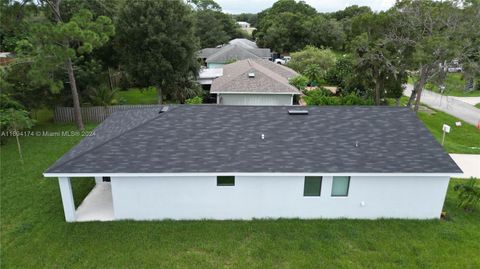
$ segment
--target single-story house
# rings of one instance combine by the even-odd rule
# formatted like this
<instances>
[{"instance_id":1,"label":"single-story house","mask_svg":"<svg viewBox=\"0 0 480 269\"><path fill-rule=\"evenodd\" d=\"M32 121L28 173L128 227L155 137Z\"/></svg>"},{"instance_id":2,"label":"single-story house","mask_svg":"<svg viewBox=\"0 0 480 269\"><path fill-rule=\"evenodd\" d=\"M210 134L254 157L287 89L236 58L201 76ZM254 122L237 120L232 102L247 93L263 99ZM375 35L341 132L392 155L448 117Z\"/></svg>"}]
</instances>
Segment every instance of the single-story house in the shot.
<instances>
[{"instance_id":1,"label":"single-story house","mask_svg":"<svg viewBox=\"0 0 480 269\"><path fill-rule=\"evenodd\" d=\"M248 28L250 28L250 23L243 21L239 21L235 23L237 23L237 26L238 24L240 28L245 28L243 29Z\"/></svg>"},{"instance_id":2,"label":"single-story house","mask_svg":"<svg viewBox=\"0 0 480 269\"><path fill-rule=\"evenodd\" d=\"M200 50L199 54L199 58L201 58L208 68L219 68L226 64L230 63L234 61L242 60L247 59L267 59L267 60L271 58L271 53L270 49L264 48L258 48L255 43L246 39L234 39L228 44L215 48L207 48Z\"/></svg>"},{"instance_id":3,"label":"single-story house","mask_svg":"<svg viewBox=\"0 0 480 269\"><path fill-rule=\"evenodd\" d=\"M327 218L370 219L385 218L436 219L440 217L450 177L462 172L414 114L408 108L371 106L318 106L312 107L278 106L176 105L156 108L135 109L114 113L94 130L94 135L86 137L47 170L43 176L58 178L66 221L117 220L207 219L300 218L304 219ZM73 202L71 180L85 180L85 177L96 177L97 184L77 209Z\"/></svg>"},{"instance_id":4,"label":"single-story house","mask_svg":"<svg viewBox=\"0 0 480 269\"><path fill-rule=\"evenodd\" d=\"M287 67L276 64L268 60L260 59L247 59L224 65L223 70L223 76L213 80L210 90L210 94L217 94L217 104L232 105L293 105L294 96L302 94L295 87L289 84L289 79L298 76L298 73Z\"/></svg>"},{"instance_id":5,"label":"single-story house","mask_svg":"<svg viewBox=\"0 0 480 269\"><path fill-rule=\"evenodd\" d=\"M229 41L229 44L233 45L237 45L243 47L247 49L257 49L259 48L256 43L256 42L250 40L245 38L237 38Z\"/></svg>"},{"instance_id":6,"label":"single-story house","mask_svg":"<svg viewBox=\"0 0 480 269\"><path fill-rule=\"evenodd\" d=\"M223 74L223 68L202 68L199 70L199 74L197 80L200 85L211 85L214 79L215 79L222 76Z\"/></svg>"}]
</instances>

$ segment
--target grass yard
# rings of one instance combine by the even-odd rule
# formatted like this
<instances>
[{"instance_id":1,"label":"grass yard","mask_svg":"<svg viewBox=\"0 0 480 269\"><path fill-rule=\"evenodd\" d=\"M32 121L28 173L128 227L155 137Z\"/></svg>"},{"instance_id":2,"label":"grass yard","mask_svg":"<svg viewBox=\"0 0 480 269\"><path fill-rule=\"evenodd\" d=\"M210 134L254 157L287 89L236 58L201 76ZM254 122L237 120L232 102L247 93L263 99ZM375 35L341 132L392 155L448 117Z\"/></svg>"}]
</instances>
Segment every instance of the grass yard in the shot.
<instances>
[{"instance_id":1,"label":"grass yard","mask_svg":"<svg viewBox=\"0 0 480 269\"><path fill-rule=\"evenodd\" d=\"M456 207L457 198L451 184L444 208L449 217L449 221L439 220L424 221L406 220L291 220L219 221L186 221L138 222L127 221L117 222L65 223L57 180L42 178L42 172L66 151L79 141L81 137L21 137L26 165L19 164L15 141L11 140L1 147L1 251L0 255L2 268L143 268L147 267L164 268L325 268L480 268L480 209L472 213L467 213ZM72 180L77 205L93 186L92 180ZM33 129L51 131L74 130L73 125L60 125L42 124ZM437 119L431 125L437 124Z\"/></svg>"},{"instance_id":2,"label":"grass yard","mask_svg":"<svg viewBox=\"0 0 480 269\"><path fill-rule=\"evenodd\" d=\"M479 103L475 105L475 107L480 109L480 103Z\"/></svg>"},{"instance_id":3,"label":"grass yard","mask_svg":"<svg viewBox=\"0 0 480 269\"><path fill-rule=\"evenodd\" d=\"M143 89L135 88L134 88L124 91L120 91L117 93L117 97L122 104L132 104L130 105L139 104L157 104L157 96L156 89L152 87L151 87Z\"/></svg>"},{"instance_id":4,"label":"grass yard","mask_svg":"<svg viewBox=\"0 0 480 269\"><path fill-rule=\"evenodd\" d=\"M429 130L432 135L441 143L443 133L442 128L443 124L447 124L451 126L451 132L446 135L444 148L447 152L451 153L480 154L480 129L477 129L476 127L458 119L446 113L431 109L433 113L419 111L418 116ZM400 102L401 106L406 106L409 97L402 96ZM387 99L388 105L396 106L395 100L391 99ZM462 126L458 127L454 124L458 121L462 121Z\"/></svg>"},{"instance_id":5,"label":"grass yard","mask_svg":"<svg viewBox=\"0 0 480 269\"><path fill-rule=\"evenodd\" d=\"M478 129L474 126L464 122L448 114L440 111L434 111L434 113L430 114L426 112L419 112L418 116L429 130L439 142L441 142L443 133L442 128L443 124L447 124L451 126L451 130L450 133L446 134L444 147L447 152L452 153L480 154L480 129ZM458 127L454 123L458 121L462 122L462 126Z\"/></svg>"}]
</instances>

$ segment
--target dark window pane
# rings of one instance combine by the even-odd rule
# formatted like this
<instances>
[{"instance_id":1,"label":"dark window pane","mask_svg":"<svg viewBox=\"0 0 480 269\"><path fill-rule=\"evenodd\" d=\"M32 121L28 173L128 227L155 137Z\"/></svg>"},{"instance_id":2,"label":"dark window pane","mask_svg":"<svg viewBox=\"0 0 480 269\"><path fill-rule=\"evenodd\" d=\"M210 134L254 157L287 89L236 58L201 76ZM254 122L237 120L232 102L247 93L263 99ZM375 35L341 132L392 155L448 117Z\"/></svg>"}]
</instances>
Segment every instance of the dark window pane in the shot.
<instances>
[{"instance_id":1,"label":"dark window pane","mask_svg":"<svg viewBox=\"0 0 480 269\"><path fill-rule=\"evenodd\" d=\"M305 177L304 192L304 196L320 196L321 190L322 177L318 177L309 176Z\"/></svg>"},{"instance_id":2,"label":"dark window pane","mask_svg":"<svg viewBox=\"0 0 480 269\"><path fill-rule=\"evenodd\" d=\"M217 176L217 186L234 186L235 184L235 177L233 176Z\"/></svg>"}]
</instances>

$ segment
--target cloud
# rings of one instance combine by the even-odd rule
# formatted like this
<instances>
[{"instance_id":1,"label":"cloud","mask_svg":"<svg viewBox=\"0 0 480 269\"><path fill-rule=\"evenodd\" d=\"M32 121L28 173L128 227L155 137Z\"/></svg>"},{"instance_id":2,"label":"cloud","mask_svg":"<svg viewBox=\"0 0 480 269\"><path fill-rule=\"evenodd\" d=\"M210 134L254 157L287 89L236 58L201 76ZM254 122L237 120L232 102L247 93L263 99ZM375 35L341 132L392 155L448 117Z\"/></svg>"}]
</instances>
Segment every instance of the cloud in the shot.
<instances>
[{"instance_id":1,"label":"cloud","mask_svg":"<svg viewBox=\"0 0 480 269\"><path fill-rule=\"evenodd\" d=\"M351 5L368 6L375 11L380 11L385 10L391 7L395 4L395 0L305 0L306 3L314 7L320 12L332 12L343 9ZM215 0L222 8L225 12L234 14L243 13L257 13L267 8L271 7L277 0Z\"/></svg>"}]
</instances>

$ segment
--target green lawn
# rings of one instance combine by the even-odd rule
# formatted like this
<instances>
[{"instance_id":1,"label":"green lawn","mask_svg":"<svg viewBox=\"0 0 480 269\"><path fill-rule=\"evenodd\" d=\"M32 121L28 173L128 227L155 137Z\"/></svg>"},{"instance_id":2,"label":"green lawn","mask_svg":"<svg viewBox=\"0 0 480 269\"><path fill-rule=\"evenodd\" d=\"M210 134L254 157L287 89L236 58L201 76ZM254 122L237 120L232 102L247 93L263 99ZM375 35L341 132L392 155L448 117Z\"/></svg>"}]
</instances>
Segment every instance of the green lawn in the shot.
<instances>
[{"instance_id":1,"label":"green lawn","mask_svg":"<svg viewBox=\"0 0 480 269\"><path fill-rule=\"evenodd\" d=\"M462 73L448 73L445 79L445 90L444 94L450 96L474 97L480 96L480 90L476 90L466 93L464 92L465 82ZM439 92L439 88L432 84L428 84L424 87L435 92ZM408 80L408 83L413 84L414 80L410 77Z\"/></svg>"},{"instance_id":2,"label":"green lawn","mask_svg":"<svg viewBox=\"0 0 480 269\"><path fill-rule=\"evenodd\" d=\"M124 91L118 91L117 96L120 102L124 104L157 104L157 94L155 88L151 87L142 89L134 88Z\"/></svg>"},{"instance_id":3,"label":"green lawn","mask_svg":"<svg viewBox=\"0 0 480 269\"><path fill-rule=\"evenodd\" d=\"M446 135L444 149L450 153L480 154L480 129L478 129L474 126L464 122L450 115L439 111L435 111L431 114L424 112L419 112L418 116L438 141L441 142L443 133L442 128L443 124L447 124L451 126L451 131ZM461 121L462 125L458 127L454 123L458 121Z\"/></svg>"},{"instance_id":4,"label":"green lawn","mask_svg":"<svg viewBox=\"0 0 480 269\"><path fill-rule=\"evenodd\" d=\"M479 103L474 106L480 109L480 103Z\"/></svg>"},{"instance_id":5,"label":"green lawn","mask_svg":"<svg viewBox=\"0 0 480 269\"><path fill-rule=\"evenodd\" d=\"M447 152L452 153L480 154L480 129L479 129L446 113L432 109L433 113L421 112L423 111L418 112L418 116L436 139L441 142L443 133L442 128L443 124L447 124L451 126L451 132L446 135L444 148ZM408 97L402 96L400 104L404 107L408 101ZM387 99L388 105L395 106L396 104L395 100L391 99ZM462 126L458 127L454 124L458 121L462 121Z\"/></svg>"},{"instance_id":6,"label":"green lawn","mask_svg":"<svg viewBox=\"0 0 480 269\"><path fill-rule=\"evenodd\" d=\"M178 268L356 268L480 268L480 209L472 213L467 213L456 207L456 193L452 191L453 181L450 187L444 209L448 214L449 220L416 221L412 220L295 220L211 221L113 222L65 223L58 185L56 179L43 179L42 172L66 151L79 141L81 137L21 137L24 152L25 166L19 163L15 145L11 139L1 149L1 217L1 250L0 255L2 268L143 268L147 267ZM93 185L92 180L73 180L77 205ZM73 125L54 125L38 125L34 130L73 130Z\"/></svg>"}]
</instances>

